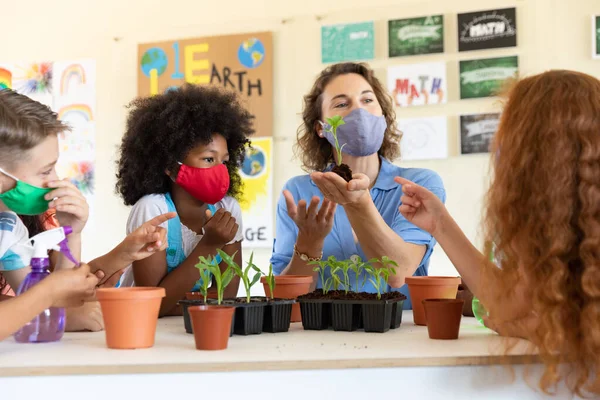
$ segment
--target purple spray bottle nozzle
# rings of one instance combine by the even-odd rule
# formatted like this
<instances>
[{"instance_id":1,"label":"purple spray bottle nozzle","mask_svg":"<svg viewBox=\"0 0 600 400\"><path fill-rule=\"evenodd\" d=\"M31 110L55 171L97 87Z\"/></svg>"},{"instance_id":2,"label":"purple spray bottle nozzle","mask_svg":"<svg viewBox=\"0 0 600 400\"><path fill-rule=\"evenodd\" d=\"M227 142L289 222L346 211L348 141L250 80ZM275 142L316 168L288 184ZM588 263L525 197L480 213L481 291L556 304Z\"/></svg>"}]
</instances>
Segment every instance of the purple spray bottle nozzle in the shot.
<instances>
[{"instance_id":1,"label":"purple spray bottle nozzle","mask_svg":"<svg viewBox=\"0 0 600 400\"><path fill-rule=\"evenodd\" d=\"M66 238L59 243L60 251L68 260L75 264L76 267L80 266L80 263L76 261L71 252L68 246L68 240L67 236L71 234L73 231L71 226L65 226L64 225L63 230L65 237Z\"/></svg>"}]
</instances>

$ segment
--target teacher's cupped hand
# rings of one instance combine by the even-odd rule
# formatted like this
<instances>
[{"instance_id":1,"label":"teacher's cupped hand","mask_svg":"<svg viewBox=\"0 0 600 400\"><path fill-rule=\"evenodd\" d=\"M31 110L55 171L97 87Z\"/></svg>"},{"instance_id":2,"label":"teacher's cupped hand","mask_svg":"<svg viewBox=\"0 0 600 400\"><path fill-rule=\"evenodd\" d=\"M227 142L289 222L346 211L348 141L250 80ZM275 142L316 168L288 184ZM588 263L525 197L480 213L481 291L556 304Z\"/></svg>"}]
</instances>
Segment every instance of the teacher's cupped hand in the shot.
<instances>
[{"instance_id":1,"label":"teacher's cupped hand","mask_svg":"<svg viewBox=\"0 0 600 400\"><path fill-rule=\"evenodd\" d=\"M351 181L347 182L341 177L335 173L331 172L313 172L310 177L326 198L331 201L341 205L353 204L359 202L368 192L371 184L369 177L361 173L354 174Z\"/></svg>"}]
</instances>

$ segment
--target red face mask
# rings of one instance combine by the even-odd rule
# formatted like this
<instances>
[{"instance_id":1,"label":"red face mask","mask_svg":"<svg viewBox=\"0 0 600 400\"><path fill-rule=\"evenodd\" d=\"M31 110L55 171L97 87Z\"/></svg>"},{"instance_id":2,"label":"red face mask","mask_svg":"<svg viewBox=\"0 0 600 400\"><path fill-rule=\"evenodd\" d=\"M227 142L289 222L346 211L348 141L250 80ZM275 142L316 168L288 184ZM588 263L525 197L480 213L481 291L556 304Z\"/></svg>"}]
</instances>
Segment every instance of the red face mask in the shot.
<instances>
[{"instance_id":1,"label":"red face mask","mask_svg":"<svg viewBox=\"0 0 600 400\"><path fill-rule=\"evenodd\" d=\"M230 177L226 165L222 164L209 168L197 168L181 164L177 177L175 182L191 195L198 200L208 204L214 204L223 199L228 191L230 183Z\"/></svg>"}]
</instances>

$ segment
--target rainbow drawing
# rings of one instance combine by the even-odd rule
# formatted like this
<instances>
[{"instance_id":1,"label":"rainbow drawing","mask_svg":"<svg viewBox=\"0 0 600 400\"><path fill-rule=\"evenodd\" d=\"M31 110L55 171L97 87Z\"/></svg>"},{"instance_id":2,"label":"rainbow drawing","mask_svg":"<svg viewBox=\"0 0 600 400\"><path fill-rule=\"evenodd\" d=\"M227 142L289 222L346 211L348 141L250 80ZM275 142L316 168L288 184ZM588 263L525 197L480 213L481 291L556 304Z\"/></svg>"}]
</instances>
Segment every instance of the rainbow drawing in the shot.
<instances>
[{"instance_id":1,"label":"rainbow drawing","mask_svg":"<svg viewBox=\"0 0 600 400\"><path fill-rule=\"evenodd\" d=\"M0 68L0 90L3 89L11 89L12 87L12 73L6 69Z\"/></svg>"},{"instance_id":2,"label":"rainbow drawing","mask_svg":"<svg viewBox=\"0 0 600 400\"><path fill-rule=\"evenodd\" d=\"M53 78L52 63L45 63L38 63L32 64L22 70L21 76L15 76L15 88L18 92L29 96L39 94L52 94L52 76Z\"/></svg>"},{"instance_id":3,"label":"rainbow drawing","mask_svg":"<svg viewBox=\"0 0 600 400\"><path fill-rule=\"evenodd\" d=\"M85 84L86 80L85 71L81 64L70 64L63 72L61 77L60 88L60 92L62 96L68 92L71 81L74 80L79 84Z\"/></svg>"},{"instance_id":4,"label":"rainbow drawing","mask_svg":"<svg viewBox=\"0 0 600 400\"><path fill-rule=\"evenodd\" d=\"M87 121L92 121L93 117L91 108L85 104L71 104L73 105L66 106L60 109L58 113L59 120L63 120L73 115L77 115L83 118Z\"/></svg>"}]
</instances>

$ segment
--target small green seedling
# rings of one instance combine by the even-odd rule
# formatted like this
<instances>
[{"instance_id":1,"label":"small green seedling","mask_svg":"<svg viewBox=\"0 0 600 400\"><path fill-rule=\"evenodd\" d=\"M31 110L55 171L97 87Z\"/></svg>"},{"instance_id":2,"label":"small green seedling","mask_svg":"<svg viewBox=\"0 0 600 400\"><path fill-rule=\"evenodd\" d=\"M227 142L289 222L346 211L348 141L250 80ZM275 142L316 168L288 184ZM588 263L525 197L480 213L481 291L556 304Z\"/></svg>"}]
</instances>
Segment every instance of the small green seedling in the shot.
<instances>
[{"instance_id":1,"label":"small green seedling","mask_svg":"<svg viewBox=\"0 0 600 400\"><path fill-rule=\"evenodd\" d=\"M250 303L251 295L251 289L254 284L259 280L262 274L260 270L253 262L253 253L251 254L250 259L246 268L242 270L242 268L234 261L233 257L222 251L223 250L217 249L218 253L232 271L242 280L244 287L246 291L246 297L247 303ZM250 278L249 274L252 269L255 273L252 278Z\"/></svg>"},{"instance_id":2,"label":"small green seedling","mask_svg":"<svg viewBox=\"0 0 600 400\"><path fill-rule=\"evenodd\" d=\"M206 258L200 256L200 261L199 265L205 264L204 265L210 272L214 278L217 290L217 301L218 305L222 305L224 291L234 277L234 273L228 263L226 270L222 272L219 266L212 257ZM230 256L223 252L227 258L231 258ZM223 255L221 255L224 261ZM199 268L198 265L195 267Z\"/></svg>"},{"instance_id":3,"label":"small green seedling","mask_svg":"<svg viewBox=\"0 0 600 400\"><path fill-rule=\"evenodd\" d=\"M344 144L340 147L338 140L337 133L337 128L340 126L345 124L345 122L341 116L336 115L330 118L326 118L327 122L331 127L329 131L333 136L334 138L336 151L338 156L337 162L338 166L342 164L342 149L347 144Z\"/></svg>"},{"instance_id":4,"label":"small green seedling","mask_svg":"<svg viewBox=\"0 0 600 400\"><path fill-rule=\"evenodd\" d=\"M320 261L312 261L307 264L309 265L313 265L317 266L313 268L313 271L318 272L321 279L322 287L323 294L327 294L331 285L331 281L327 287L326 284L325 273L328 265L328 261L326 260L322 260ZM332 279L328 279L329 281Z\"/></svg>"},{"instance_id":5,"label":"small green seedling","mask_svg":"<svg viewBox=\"0 0 600 400\"><path fill-rule=\"evenodd\" d=\"M342 286L346 295L351 288L350 282L350 278L348 273L351 265L350 261L346 260L334 261L336 262L329 261L330 265L334 264L331 270L332 277L336 277L334 279L336 287ZM338 275L340 271L343 279L340 279Z\"/></svg>"},{"instance_id":6,"label":"small green seedling","mask_svg":"<svg viewBox=\"0 0 600 400\"><path fill-rule=\"evenodd\" d=\"M273 301L274 297L274 289L276 285L275 278L273 271L272 264L270 264L269 267L269 272L265 277L265 281L267 282L269 289L270 293L270 297Z\"/></svg>"},{"instance_id":7,"label":"small green seedling","mask_svg":"<svg viewBox=\"0 0 600 400\"><path fill-rule=\"evenodd\" d=\"M355 259L351 260L350 268L355 274L356 279L355 280L355 289L356 293L359 293L360 287L364 287L367 277L366 273L362 278L362 285L359 286L361 276L367 263L363 262L361 257L357 256Z\"/></svg>"},{"instance_id":8,"label":"small green seedling","mask_svg":"<svg viewBox=\"0 0 600 400\"><path fill-rule=\"evenodd\" d=\"M199 270L200 278L197 283L198 283L200 287L199 291L203 295L205 304L207 302L208 288L212 277L210 269L210 265L214 263L214 259L210 256L207 258L200 256L199 259L199 263L195 267Z\"/></svg>"},{"instance_id":9,"label":"small green seedling","mask_svg":"<svg viewBox=\"0 0 600 400\"><path fill-rule=\"evenodd\" d=\"M369 261L371 263L380 263L382 266L378 268L374 267L372 264L365 267L365 271L372 276L368 279L373 285L377 292L377 298L381 300L381 295L386 292L390 275L396 275L396 270L392 266L397 266L396 262L384 256L381 260L374 259Z\"/></svg>"}]
</instances>

